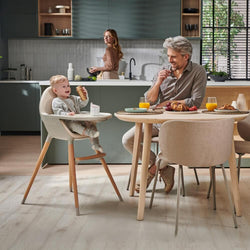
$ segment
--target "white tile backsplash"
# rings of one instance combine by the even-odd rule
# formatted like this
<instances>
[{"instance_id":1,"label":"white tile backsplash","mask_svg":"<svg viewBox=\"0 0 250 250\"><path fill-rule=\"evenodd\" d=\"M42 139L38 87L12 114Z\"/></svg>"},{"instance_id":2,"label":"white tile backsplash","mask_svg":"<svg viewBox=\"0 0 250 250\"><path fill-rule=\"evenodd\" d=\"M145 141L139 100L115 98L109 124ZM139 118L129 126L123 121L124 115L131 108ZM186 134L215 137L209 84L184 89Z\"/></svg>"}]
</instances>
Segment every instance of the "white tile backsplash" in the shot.
<instances>
[{"instance_id":1,"label":"white tile backsplash","mask_svg":"<svg viewBox=\"0 0 250 250\"><path fill-rule=\"evenodd\" d=\"M24 63L29 67L31 67L34 80L48 80L52 75L59 74L66 74L69 62L73 63L74 73L85 77L89 76L85 68L99 64L97 58L103 56L105 49L105 45L102 40L85 40L41 39L12 39L8 41L8 47L9 65L19 68L20 64ZM142 80L152 80L153 76L162 65L161 55L163 40L120 40L120 43L124 56L120 65L120 72L125 71L125 77L128 77L129 71L129 61L131 57L134 57L136 61L136 65L132 64L132 72L135 77ZM193 47L193 52L192 61L199 63L200 59L200 44L199 40L191 40Z\"/></svg>"}]
</instances>

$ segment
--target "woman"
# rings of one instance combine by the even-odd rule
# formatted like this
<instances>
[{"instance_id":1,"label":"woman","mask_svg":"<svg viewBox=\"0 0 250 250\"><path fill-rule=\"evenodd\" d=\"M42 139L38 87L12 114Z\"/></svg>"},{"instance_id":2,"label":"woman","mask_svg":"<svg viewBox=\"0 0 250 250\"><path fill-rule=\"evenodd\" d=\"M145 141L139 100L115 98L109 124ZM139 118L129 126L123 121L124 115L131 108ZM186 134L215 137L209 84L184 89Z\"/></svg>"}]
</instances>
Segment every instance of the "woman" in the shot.
<instances>
[{"instance_id":1,"label":"woman","mask_svg":"<svg viewBox=\"0 0 250 250\"><path fill-rule=\"evenodd\" d=\"M104 66L102 67L91 67L90 69L90 73L95 73L93 72L101 71L101 72L97 77L97 79L119 79L118 72L119 66L119 62L120 60L123 56L116 31L112 29L107 29L104 33L104 42L107 46L105 53L103 57Z\"/></svg>"}]
</instances>

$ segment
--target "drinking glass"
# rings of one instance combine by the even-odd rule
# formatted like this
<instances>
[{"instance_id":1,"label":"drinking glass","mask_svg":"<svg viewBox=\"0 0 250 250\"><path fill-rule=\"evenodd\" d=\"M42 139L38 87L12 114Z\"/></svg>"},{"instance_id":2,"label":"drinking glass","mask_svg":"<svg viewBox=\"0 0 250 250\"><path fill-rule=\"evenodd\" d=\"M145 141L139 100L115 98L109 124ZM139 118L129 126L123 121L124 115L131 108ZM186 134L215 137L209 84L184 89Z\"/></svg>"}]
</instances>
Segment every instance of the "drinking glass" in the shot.
<instances>
[{"instance_id":1,"label":"drinking glass","mask_svg":"<svg viewBox=\"0 0 250 250\"><path fill-rule=\"evenodd\" d=\"M212 111L217 108L217 101L216 97L208 97L206 105L206 108L209 110L207 111Z\"/></svg>"},{"instance_id":2,"label":"drinking glass","mask_svg":"<svg viewBox=\"0 0 250 250\"><path fill-rule=\"evenodd\" d=\"M147 108L147 110L150 106L150 103L146 101L146 98L144 97L140 97L139 104L139 108Z\"/></svg>"}]
</instances>

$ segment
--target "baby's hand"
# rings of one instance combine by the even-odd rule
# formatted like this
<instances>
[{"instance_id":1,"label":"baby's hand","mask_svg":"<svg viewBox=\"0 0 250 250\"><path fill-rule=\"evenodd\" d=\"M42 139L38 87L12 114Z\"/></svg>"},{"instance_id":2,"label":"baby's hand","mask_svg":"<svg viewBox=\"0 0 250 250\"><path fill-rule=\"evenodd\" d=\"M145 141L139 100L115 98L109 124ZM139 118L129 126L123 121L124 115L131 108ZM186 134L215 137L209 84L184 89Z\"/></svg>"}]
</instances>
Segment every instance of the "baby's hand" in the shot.
<instances>
[{"instance_id":1,"label":"baby's hand","mask_svg":"<svg viewBox=\"0 0 250 250\"><path fill-rule=\"evenodd\" d=\"M71 116L75 115L75 112L69 112L68 115L72 115Z\"/></svg>"}]
</instances>

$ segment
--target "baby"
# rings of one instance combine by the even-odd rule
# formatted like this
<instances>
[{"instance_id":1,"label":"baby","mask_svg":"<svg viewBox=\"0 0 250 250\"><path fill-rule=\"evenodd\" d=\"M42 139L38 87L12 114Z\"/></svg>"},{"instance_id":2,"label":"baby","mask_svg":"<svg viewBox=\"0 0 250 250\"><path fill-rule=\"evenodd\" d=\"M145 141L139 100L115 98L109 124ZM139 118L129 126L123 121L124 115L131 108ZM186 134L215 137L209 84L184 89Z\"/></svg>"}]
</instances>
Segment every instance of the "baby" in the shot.
<instances>
[{"instance_id":1,"label":"baby","mask_svg":"<svg viewBox=\"0 0 250 250\"><path fill-rule=\"evenodd\" d=\"M53 99L52 104L52 109L54 114L61 115L72 115L81 113L80 109L86 106L89 100L87 90L82 86L82 92L85 97L83 101L79 96L71 95L71 90L68 79L62 75L55 75L50 78L50 84L54 93L55 93L57 97ZM99 143L99 138L98 140L99 132L97 129L95 123L86 121L65 121L65 122L70 130L79 134L89 136L92 144L92 149L103 153L103 150Z\"/></svg>"}]
</instances>

